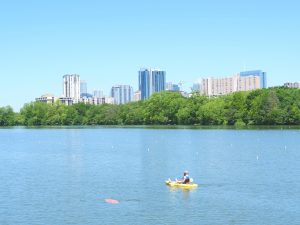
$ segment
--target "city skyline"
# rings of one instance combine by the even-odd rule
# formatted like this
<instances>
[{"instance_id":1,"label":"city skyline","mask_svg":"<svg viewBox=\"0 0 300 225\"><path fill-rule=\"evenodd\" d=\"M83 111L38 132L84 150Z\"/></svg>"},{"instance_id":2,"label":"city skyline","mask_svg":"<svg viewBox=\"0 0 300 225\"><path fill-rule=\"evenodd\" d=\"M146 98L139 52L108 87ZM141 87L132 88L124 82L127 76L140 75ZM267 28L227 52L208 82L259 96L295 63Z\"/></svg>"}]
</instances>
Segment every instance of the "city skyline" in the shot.
<instances>
[{"instance_id":1,"label":"city skyline","mask_svg":"<svg viewBox=\"0 0 300 225\"><path fill-rule=\"evenodd\" d=\"M204 80L218 80L223 83L223 80L234 80L239 83L235 84L229 84L236 86L234 91L242 91L253 90L259 88L267 88L267 73L261 70L242 71L231 76L217 76L203 77L194 82L189 88L189 90L181 90L182 83L180 82L177 84L167 80L166 77L166 71L150 68L141 68L138 72L138 87L135 91L131 84L114 84L109 91L109 94L104 94L102 90L98 89L90 90L87 89L88 84L86 80L82 80L79 74L67 74L62 76L63 80L63 86L62 95L55 95L57 97L75 98L75 104L81 97L90 98L94 97L98 98L107 97L114 97L114 88L118 89L129 88L131 89L129 99L134 100L134 92L140 92L141 96L140 100L147 100L153 93L165 90L183 92L187 92L200 91L200 93L207 94L205 91L201 90ZM42 95L54 95L53 93L45 93ZM231 93L226 91L222 94L226 94ZM126 101L120 104L123 104L131 101ZM198 85L198 88L193 88ZM281 86L286 86L286 82L285 84Z\"/></svg>"},{"instance_id":2,"label":"city skyline","mask_svg":"<svg viewBox=\"0 0 300 225\"><path fill-rule=\"evenodd\" d=\"M63 82L63 86L61 94L53 94L53 92L46 92L39 96L42 97L35 97L35 99L42 99L46 96L51 96L51 98L62 99L63 102L73 100L71 104L78 103L81 97L88 97L113 98L108 100L110 104L122 104L127 103L131 101L135 101L134 96L134 92L141 92L140 100L145 100L149 98L154 92L158 92L163 90L180 91L186 92L186 90L181 90L182 80L177 85L171 81L166 79L166 71L158 69L154 69L149 67L150 68L141 68L138 72L138 84L140 81L141 71L146 71L151 72L147 75L154 73L154 77L159 76L156 81L154 78L153 89L157 88L160 90L155 90L149 91L148 95L143 98L142 95L143 90L140 90L141 86L140 85L134 90L133 85L129 84L115 84L108 88L109 92L105 94L102 89L98 89L90 90L87 87L89 83L85 80L81 80L80 74L66 74L62 76ZM217 82L223 82L223 80L232 79L232 77L240 76L247 78L254 79L253 83L254 82L259 82L248 90L259 88L268 88L267 83L267 79L266 72L259 70L251 70L247 71L242 71L237 74L233 74L232 76L224 75L203 77L199 78L192 83L191 84L187 93L190 93L194 91L200 91L200 93L210 96L212 95L201 89L203 85L204 80L211 80L209 79L220 80ZM114 100L113 88L118 88L116 89L126 87L131 88L130 98L128 95L128 100ZM299 88L299 82L286 82L278 86L294 87ZM199 90L194 89L195 85L199 85ZM123 94L119 91L120 98L124 98ZM241 89L241 90L236 89L235 91L244 91L249 89L247 88L245 90ZM230 92L225 91L222 95L230 93ZM171 84L172 86L172 90L167 86ZM255 76L260 79L258 80L252 76ZM159 77L163 75L163 78ZM32 100L28 102L35 101ZM68 105L69 103L65 103ZM153 80L149 78L152 81Z\"/></svg>"},{"instance_id":3,"label":"city skyline","mask_svg":"<svg viewBox=\"0 0 300 225\"><path fill-rule=\"evenodd\" d=\"M231 1L202 2L194 0L188 2L154 0L150 2L141 2L136 0L107 2L89 1L39 1L33 0L28 2L18 1L6 2L1 4L0 15L1 30L0 35L0 72L3 85L0 91L0 106L10 105L17 111L26 103L47 92L62 95L60 77L64 74L80 74L87 83L90 91L100 89L107 93L114 84L130 84L137 91L136 72L138 68L154 66L167 71L169 82L189 84L202 77L219 76L229 76L238 72L254 69L262 69L268 72L268 86L282 85L287 82L298 82L300 78L298 70L298 60L300 56L300 33L299 29L300 17L299 13L300 3L290 0L283 2L259 1L243 2ZM156 16L149 16L153 11Z\"/></svg>"}]
</instances>

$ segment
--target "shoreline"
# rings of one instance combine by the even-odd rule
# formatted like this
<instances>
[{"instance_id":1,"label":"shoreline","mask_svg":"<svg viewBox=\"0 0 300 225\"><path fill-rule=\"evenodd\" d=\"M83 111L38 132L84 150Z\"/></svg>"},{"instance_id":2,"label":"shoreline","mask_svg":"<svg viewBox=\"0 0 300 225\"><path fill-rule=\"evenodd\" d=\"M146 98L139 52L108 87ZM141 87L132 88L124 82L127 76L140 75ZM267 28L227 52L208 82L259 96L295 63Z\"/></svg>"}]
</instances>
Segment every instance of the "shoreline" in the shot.
<instances>
[{"instance_id":1,"label":"shoreline","mask_svg":"<svg viewBox=\"0 0 300 225\"><path fill-rule=\"evenodd\" d=\"M250 125L246 126L222 125L223 126L217 125L64 125L60 126L58 125L56 126L0 126L0 129L146 129L161 130L159 129L166 130L171 130L175 129L182 130L300 130L300 125Z\"/></svg>"}]
</instances>

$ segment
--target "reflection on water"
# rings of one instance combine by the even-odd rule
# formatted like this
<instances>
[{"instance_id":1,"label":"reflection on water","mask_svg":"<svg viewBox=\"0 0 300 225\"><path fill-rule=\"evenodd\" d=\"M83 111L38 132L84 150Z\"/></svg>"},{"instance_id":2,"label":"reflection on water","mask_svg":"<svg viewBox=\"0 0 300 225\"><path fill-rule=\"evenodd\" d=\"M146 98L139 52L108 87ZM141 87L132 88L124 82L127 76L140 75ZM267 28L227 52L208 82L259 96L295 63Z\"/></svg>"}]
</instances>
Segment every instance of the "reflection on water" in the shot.
<instances>
[{"instance_id":1,"label":"reflection on water","mask_svg":"<svg viewBox=\"0 0 300 225\"><path fill-rule=\"evenodd\" d=\"M195 189L191 189L181 188L172 187L168 186L167 188L168 188L171 193L172 193L172 192L176 194L181 193L182 193L183 199L188 200L190 195L190 192L195 191Z\"/></svg>"}]
</instances>

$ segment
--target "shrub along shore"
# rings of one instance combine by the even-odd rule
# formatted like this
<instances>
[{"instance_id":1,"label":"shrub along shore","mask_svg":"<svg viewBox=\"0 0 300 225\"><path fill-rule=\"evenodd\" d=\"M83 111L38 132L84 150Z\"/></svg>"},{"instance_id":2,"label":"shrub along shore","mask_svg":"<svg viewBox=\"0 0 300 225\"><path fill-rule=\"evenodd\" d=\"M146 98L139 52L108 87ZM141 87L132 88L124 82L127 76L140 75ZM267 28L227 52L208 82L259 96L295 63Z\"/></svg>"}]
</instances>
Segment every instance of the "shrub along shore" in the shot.
<instances>
[{"instance_id":1,"label":"shrub along shore","mask_svg":"<svg viewBox=\"0 0 300 225\"><path fill-rule=\"evenodd\" d=\"M300 125L300 89L294 89L280 87L276 88L261 89L247 92L237 92L229 95L216 97L208 97L195 93L191 97L187 98L180 95L180 93L167 91L153 94L149 100L134 102L122 105L118 105L102 104L104 105L76 104L69 106L63 105L58 102L53 105L39 102L34 102L25 104L19 113L15 113L11 107L0 107L0 126L14 126L18 125L31 126L83 125L240 125Z\"/></svg>"}]
</instances>

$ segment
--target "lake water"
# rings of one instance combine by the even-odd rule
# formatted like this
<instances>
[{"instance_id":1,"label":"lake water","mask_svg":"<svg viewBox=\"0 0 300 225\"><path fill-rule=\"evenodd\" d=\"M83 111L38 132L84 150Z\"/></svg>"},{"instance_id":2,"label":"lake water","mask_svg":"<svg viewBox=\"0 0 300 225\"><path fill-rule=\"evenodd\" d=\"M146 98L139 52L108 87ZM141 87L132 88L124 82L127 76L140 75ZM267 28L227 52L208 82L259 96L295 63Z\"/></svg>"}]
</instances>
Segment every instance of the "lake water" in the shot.
<instances>
[{"instance_id":1,"label":"lake water","mask_svg":"<svg viewBox=\"0 0 300 225\"><path fill-rule=\"evenodd\" d=\"M74 225L115 224L197 224L213 225L218 224L288 225L300 224L300 130L237 130L215 129L181 129L100 128L44 129L0 129L0 225L59 225L70 224ZM196 190L185 191L178 189L171 189L165 185L164 181L169 178L181 177L184 170L190 170L190 175L200 186ZM119 200L119 204L114 205L104 202L108 198Z\"/></svg>"}]
</instances>

